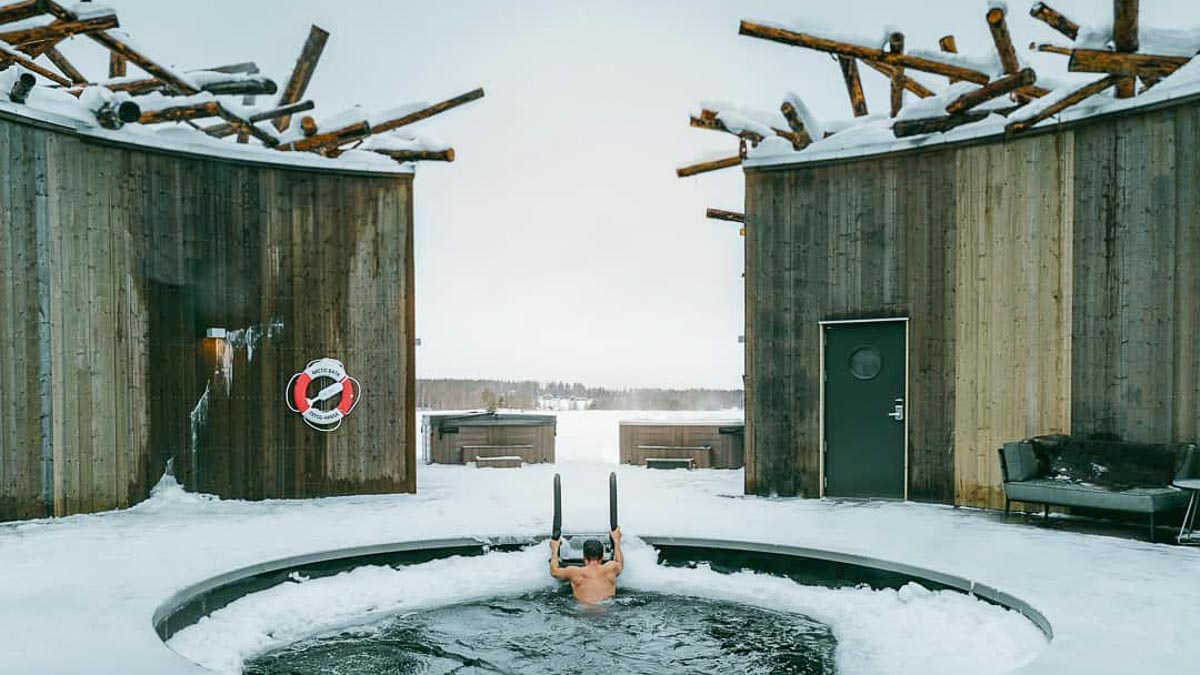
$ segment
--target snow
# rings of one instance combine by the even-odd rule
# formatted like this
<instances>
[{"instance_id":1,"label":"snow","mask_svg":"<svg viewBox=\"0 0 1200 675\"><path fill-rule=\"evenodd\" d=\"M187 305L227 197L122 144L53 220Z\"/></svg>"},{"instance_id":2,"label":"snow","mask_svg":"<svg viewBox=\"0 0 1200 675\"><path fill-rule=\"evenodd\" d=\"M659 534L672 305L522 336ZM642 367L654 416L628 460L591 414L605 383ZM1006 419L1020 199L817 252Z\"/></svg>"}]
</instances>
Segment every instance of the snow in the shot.
<instances>
[{"instance_id":1,"label":"snow","mask_svg":"<svg viewBox=\"0 0 1200 675\"><path fill-rule=\"evenodd\" d=\"M558 413L558 464L488 471L462 466L419 465L417 494L245 502L192 494L165 478L146 502L119 512L0 524L0 673L112 672L163 675L203 672L160 643L149 622L156 607L179 589L236 568L288 556L359 545L476 535L542 535L550 529L549 494L552 473L563 474L565 526L574 531L602 530L607 522L606 478L615 469L620 480L622 525L627 535L676 535L778 543L865 555L945 572L987 584L1031 603L1053 625L1055 637L1036 658L1014 671L1026 674L1184 672L1194 663L1188 649L1200 629L1200 550L1075 532L1067 519L1052 518L1048 529L985 511L912 503L755 498L742 496L743 472L726 470L658 471L616 465L619 420L647 414L633 411L584 411ZM717 577L705 570L654 569L640 552L621 582L631 588L702 592L741 601L812 608L815 618L829 622L847 648L837 654L843 672L861 672L886 654L926 652L885 668L888 673L933 663L984 674L1033 656L1025 625L963 596L928 594L912 587L896 592L826 592L775 579ZM438 570L366 571L288 586L248 602L267 602L237 620L277 616L276 630L291 630L297 619L271 613L292 602L298 608L340 583L347 604L323 605L308 617L325 621L370 619L353 611L354 598L373 592L400 597L400 587L432 594L510 592L525 583L538 584L544 553L513 554L466 589ZM261 631L237 636L228 646L239 650L265 635ZM981 650L966 664L951 645Z\"/></svg>"},{"instance_id":2,"label":"snow","mask_svg":"<svg viewBox=\"0 0 1200 675\"><path fill-rule=\"evenodd\" d=\"M199 130L180 124L139 125L127 124L118 131L100 128L88 108L64 90L38 86L32 90L26 104L15 104L0 96L0 113L36 120L59 127L68 133L151 149L177 152L207 157L217 157L275 165L319 168L333 171L401 174L414 172L411 164L401 165L375 153L346 153L335 159L306 152L282 152L265 148L253 143L243 145L212 137ZM16 67L0 72L0 86L9 81L6 77L15 77Z\"/></svg>"},{"instance_id":3,"label":"snow","mask_svg":"<svg viewBox=\"0 0 1200 675\"><path fill-rule=\"evenodd\" d=\"M1157 27L1139 22L1138 33L1138 53L1148 54L1191 57L1200 52L1200 27L1179 28L1175 27ZM1080 26L1079 32L1073 44L1074 48L1092 49L1109 51L1113 50L1112 33L1112 21L1105 23L1085 24Z\"/></svg>"},{"instance_id":4,"label":"snow","mask_svg":"<svg viewBox=\"0 0 1200 675\"><path fill-rule=\"evenodd\" d=\"M801 98L795 92L788 92L785 97L785 101L791 103L804 125L805 130L812 140L822 139L825 129Z\"/></svg>"},{"instance_id":5,"label":"snow","mask_svg":"<svg viewBox=\"0 0 1200 675\"><path fill-rule=\"evenodd\" d=\"M826 130L838 132L827 139L813 133L814 144L798 152L787 143L765 142L749 150L744 166L748 168L803 163L870 156L941 143L1003 135L1006 121L998 115L992 115L980 121L960 126L949 131L899 139L874 115L847 122L826 123ZM1197 75L1197 60L1193 60L1146 92L1129 99L1115 99L1110 92L1092 97L1039 124L1047 126L1200 94L1200 79ZM1190 57L1200 52L1200 26L1185 28L1149 26L1143 23L1139 27L1139 52ZM898 119L917 119L944 114L944 106L958 96L949 96L952 91L960 95L972 88L966 82L947 86L935 78L931 87L936 92L934 97L922 100L909 95ZM982 71L994 78L1003 74L998 55L991 49L978 56L948 53L930 48L911 48L906 52L914 56ZM1014 113L1008 121L1025 119L1086 83L1087 78L1062 79L1051 73L1038 72L1037 85L1053 92ZM1071 47L1112 50L1110 22L1083 26ZM884 40L876 41L860 36L849 36L771 21L754 22L879 49ZM1008 99L1003 97L981 105L977 109L988 110L1008 106ZM1023 68L1028 65L1022 50L1017 49L1018 61ZM989 7L1008 8L997 0L989 0Z\"/></svg>"},{"instance_id":6,"label":"snow","mask_svg":"<svg viewBox=\"0 0 1200 675\"><path fill-rule=\"evenodd\" d=\"M975 55L955 53L950 53L939 50L917 48L907 50L908 55L928 60L982 72L994 78L1004 73L998 54L993 50L981 55Z\"/></svg>"},{"instance_id":7,"label":"snow","mask_svg":"<svg viewBox=\"0 0 1200 675\"><path fill-rule=\"evenodd\" d=\"M1006 672L1035 658L1048 644L1040 631L1021 615L952 591L932 592L913 582L898 590L842 589L803 586L783 578L754 573L720 574L704 566L694 569L658 567L655 550L633 537L622 542L628 571L620 579L621 586L632 590L719 599L780 611L799 611L830 626L838 638L837 659L840 674L848 675L878 673L956 673L970 667L978 675ZM244 660L303 639L366 625L394 614L496 597L513 596L554 587L546 571L547 549L539 545L517 553L492 553L482 557L458 557L396 569L384 566L363 567L319 580L296 580L238 600L171 638L168 646L197 663L227 675L240 674Z\"/></svg>"},{"instance_id":8,"label":"snow","mask_svg":"<svg viewBox=\"0 0 1200 675\"><path fill-rule=\"evenodd\" d=\"M810 24L799 24L783 22L773 19L746 17L744 21L755 24L796 32L800 32L828 39L871 49L882 49L888 42L889 35L897 29L892 26L883 26L877 33L867 33L847 31L826 26L818 26Z\"/></svg>"},{"instance_id":9,"label":"snow","mask_svg":"<svg viewBox=\"0 0 1200 675\"><path fill-rule=\"evenodd\" d=\"M153 149L289 166L301 166L333 170L397 174L414 173L414 164L402 164L373 152L349 151L336 158L329 158L306 152L283 152L264 147L256 143L238 144L229 139L215 138L186 124L170 123L151 125L128 124L117 130L103 129L96 120L94 112L104 102L130 100L129 94L123 92L113 93L99 87L88 87L78 99L63 89L40 85L34 87L24 104L11 103L6 96L0 96L0 114L9 114L54 125L69 133ZM132 98L144 112L217 100L228 109L243 116L251 115L253 109L240 105L241 96L217 96L204 92L189 96L167 96L157 91ZM330 130L372 117L363 107L358 106L321 122L321 129ZM202 71L173 74L195 87L216 79L227 81L250 76ZM0 72L0 88L8 92L22 68L12 67ZM112 9L81 2L80 7L92 15L105 14ZM283 134L283 142L304 137L295 123L292 129ZM446 147L435 142L415 139L415 144L423 149L428 146ZM128 35L111 29L108 33L130 45ZM137 75L109 80L112 84L143 79ZM258 127L274 136L275 130L264 123ZM0 52L14 51L0 41Z\"/></svg>"},{"instance_id":10,"label":"snow","mask_svg":"<svg viewBox=\"0 0 1200 675\"><path fill-rule=\"evenodd\" d=\"M403 117L429 107L433 104L425 100L418 102L412 102L381 111L370 116L368 120L371 125L376 126Z\"/></svg>"},{"instance_id":11,"label":"snow","mask_svg":"<svg viewBox=\"0 0 1200 675\"><path fill-rule=\"evenodd\" d=\"M441 151L447 149L449 145L432 138L419 136L405 130L400 129L368 137L361 147L368 150L402 150L425 151Z\"/></svg>"},{"instance_id":12,"label":"snow","mask_svg":"<svg viewBox=\"0 0 1200 675\"><path fill-rule=\"evenodd\" d=\"M85 1L72 4L67 9L78 19L84 20L103 16L107 16L115 14L115 9L111 6L92 2Z\"/></svg>"},{"instance_id":13,"label":"snow","mask_svg":"<svg viewBox=\"0 0 1200 675\"><path fill-rule=\"evenodd\" d=\"M1101 74L1092 77L1082 84L1066 85L1053 90L1047 95L1028 104L1010 115L1010 121L1021 121L1030 119L1050 107L1058 103L1084 85L1105 79L1108 74ZM1091 97L1073 106L1080 112L1103 109L1106 99L1113 100L1111 89Z\"/></svg>"}]
</instances>

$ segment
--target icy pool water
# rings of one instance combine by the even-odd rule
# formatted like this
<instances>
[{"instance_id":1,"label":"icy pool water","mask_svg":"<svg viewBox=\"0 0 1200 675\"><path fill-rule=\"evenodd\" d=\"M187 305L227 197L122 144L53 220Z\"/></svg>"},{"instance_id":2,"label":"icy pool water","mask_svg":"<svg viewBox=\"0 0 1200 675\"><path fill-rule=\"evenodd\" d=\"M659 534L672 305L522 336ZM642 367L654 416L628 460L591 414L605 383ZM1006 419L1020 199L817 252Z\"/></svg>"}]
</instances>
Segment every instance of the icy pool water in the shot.
<instances>
[{"instance_id":1,"label":"icy pool water","mask_svg":"<svg viewBox=\"0 0 1200 675\"><path fill-rule=\"evenodd\" d=\"M706 673L739 674L826 675L834 672L836 641L829 627L801 614L775 612L735 603L652 593L624 592L605 606L582 609L565 588L457 605L395 617L375 625L313 638L261 656L245 664L246 675L357 675L526 673L536 675L587 673L640 673L662 675Z\"/></svg>"},{"instance_id":2,"label":"icy pool water","mask_svg":"<svg viewBox=\"0 0 1200 675\"><path fill-rule=\"evenodd\" d=\"M185 658L224 675L470 673L831 673L843 675L933 675L944 674L999 675L1027 663L1046 647L1046 636L1021 614L956 591L928 589L912 581L899 588L809 585L763 572L720 570L704 562L677 565L660 562L658 550L632 536L623 542L626 564L616 599L601 612L582 611L564 584L549 578L545 543L517 550L444 558L406 565L365 565L319 577L293 572L282 582L238 598L169 636L167 644Z\"/></svg>"}]
</instances>

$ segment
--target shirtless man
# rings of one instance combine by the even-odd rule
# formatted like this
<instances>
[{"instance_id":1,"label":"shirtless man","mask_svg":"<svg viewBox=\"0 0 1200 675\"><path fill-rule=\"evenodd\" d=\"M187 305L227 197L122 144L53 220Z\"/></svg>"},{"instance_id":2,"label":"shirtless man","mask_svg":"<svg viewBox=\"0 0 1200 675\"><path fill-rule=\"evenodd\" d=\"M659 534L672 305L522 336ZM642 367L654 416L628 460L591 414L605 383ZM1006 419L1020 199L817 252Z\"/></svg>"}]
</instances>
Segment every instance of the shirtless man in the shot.
<instances>
[{"instance_id":1,"label":"shirtless man","mask_svg":"<svg viewBox=\"0 0 1200 675\"><path fill-rule=\"evenodd\" d=\"M616 592L616 579L623 569L623 559L620 547L621 534L619 528L609 532L613 542L613 560L602 564L604 546L600 541L592 539L585 542L583 549L584 566L560 567L558 563L561 542L555 538L550 541L551 554L550 573L555 579L571 581L573 594L577 601L584 604L594 604L614 596Z\"/></svg>"}]
</instances>

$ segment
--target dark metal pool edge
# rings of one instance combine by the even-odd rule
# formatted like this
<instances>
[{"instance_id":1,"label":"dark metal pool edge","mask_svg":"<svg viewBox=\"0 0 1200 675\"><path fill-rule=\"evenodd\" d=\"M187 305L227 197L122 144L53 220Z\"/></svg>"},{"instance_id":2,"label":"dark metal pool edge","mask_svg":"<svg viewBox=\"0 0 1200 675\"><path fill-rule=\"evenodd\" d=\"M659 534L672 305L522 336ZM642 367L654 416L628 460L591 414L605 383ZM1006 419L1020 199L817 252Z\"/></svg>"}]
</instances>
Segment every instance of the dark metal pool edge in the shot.
<instances>
[{"instance_id":1,"label":"dark metal pool edge","mask_svg":"<svg viewBox=\"0 0 1200 675\"><path fill-rule=\"evenodd\" d=\"M411 564L458 555L481 555L494 550L516 550L542 542L544 538L523 536L494 536L490 537L437 539L372 545L322 551L263 562L223 573L179 590L158 606L152 616L152 627L164 642L176 633L241 597L278 585L296 573L309 577L329 576L357 567L376 564ZM823 570L838 568L837 580L846 583L870 583L878 572L890 577L878 585L893 588L900 582L914 581L967 593L988 602L1020 613L1041 630L1048 640L1054 639L1052 627L1044 615L1022 599L988 585L957 576L914 566L860 555L818 549L757 542L664 536L641 536L641 540L659 550L664 556L691 551L699 556L683 556L693 562L719 554L731 554L745 560L754 555L810 566L823 566ZM751 564L751 570L766 566Z\"/></svg>"}]
</instances>

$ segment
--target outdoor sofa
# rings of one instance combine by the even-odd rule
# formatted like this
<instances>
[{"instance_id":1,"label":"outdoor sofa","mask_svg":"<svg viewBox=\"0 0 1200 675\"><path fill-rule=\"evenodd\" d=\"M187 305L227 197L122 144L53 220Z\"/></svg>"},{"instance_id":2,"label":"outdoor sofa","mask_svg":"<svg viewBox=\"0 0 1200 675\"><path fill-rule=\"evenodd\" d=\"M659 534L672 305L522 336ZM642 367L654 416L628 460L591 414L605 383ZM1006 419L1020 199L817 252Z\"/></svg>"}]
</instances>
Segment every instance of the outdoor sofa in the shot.
<instances>
[{"instance_id":1,"label":"outdoor sofa","mask_svg":"<svg viewBox=\"0 0 1200 675\"><path fill-rule=\"evenodd\" d=\"M1154 538L1156 513L1185 509L1189 497L1188 492L1170 485L1179 468L1191 465L1198 450L1194 444L1175 445L1134 443L1109 440L1081 439L1063 435L1052 435L1005 443L999 451L1007 516L1013 501L1042 504L1048 517L1049 505L1140 514L1148 516L1152 542Z\"/></svg>"}]
</instances>

